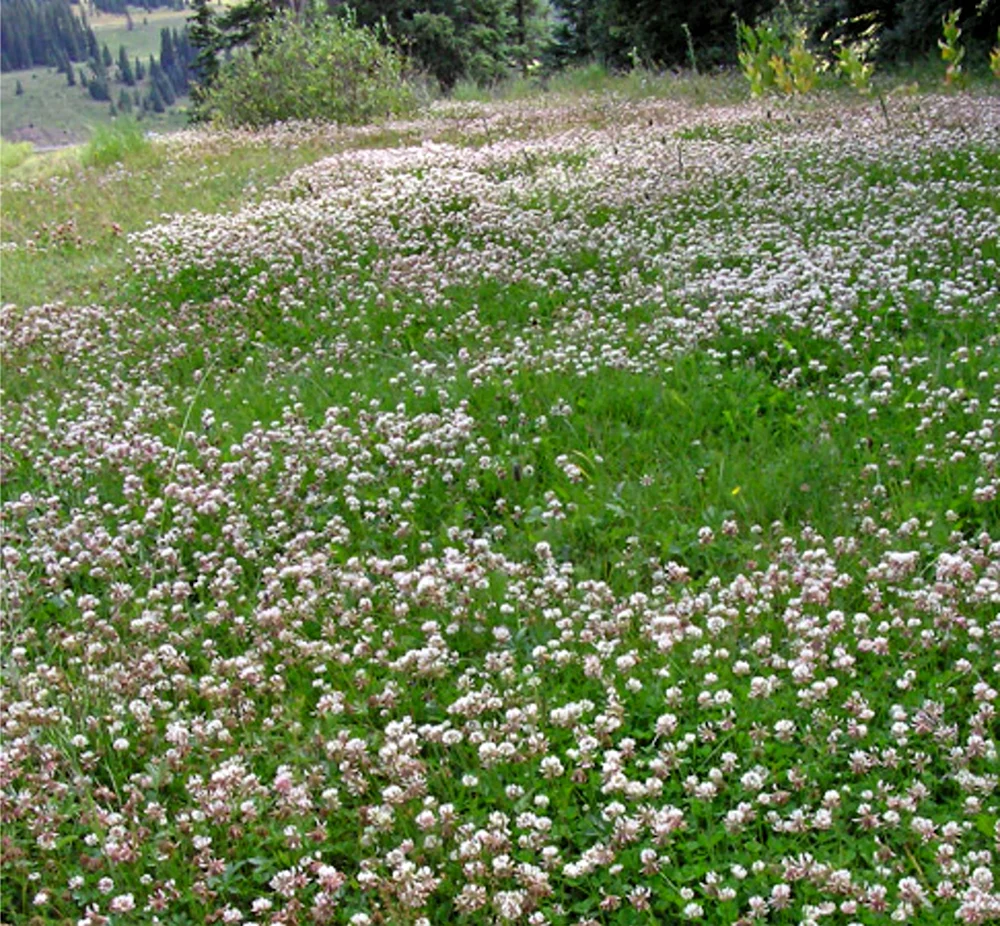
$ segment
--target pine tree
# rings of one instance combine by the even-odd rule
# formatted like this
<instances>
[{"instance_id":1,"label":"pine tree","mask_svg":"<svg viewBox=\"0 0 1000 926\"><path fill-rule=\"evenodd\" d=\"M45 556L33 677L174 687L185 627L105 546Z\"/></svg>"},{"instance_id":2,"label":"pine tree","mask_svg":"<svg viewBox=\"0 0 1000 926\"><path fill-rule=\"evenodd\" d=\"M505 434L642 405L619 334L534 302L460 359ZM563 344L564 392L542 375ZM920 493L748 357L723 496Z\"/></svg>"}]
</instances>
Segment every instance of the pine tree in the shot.
<instances>
[{"instance_id":1,"label":"pine tree","mask_svg":"<svg viewBox=\"0 0 1000 926\"><path fill-rule=\"evenodd\" d=\"M215 16L209 6L208 0L193 0L193 15L189 21L189 40L192 47L196 52L193 69L195 79L201 87L209 87L217 76L219 68L217 56L220 45L221 36L217 25Z\"/></svg>"},{"instance_id":2,"label":"pine tree","mask_svg":"<svg viewBox=\"0 0 1000 926\"><path fill-rule=\"evenodd\" d=\"M159 62L162 68L170 74L175 64L175 51L171 32L169 28L162 28L160 35L160 55Z\"/></svg>"},{"instance_id":3,"label":"pine tree","mask_svg":"<svg viewBox=\"0 0 1000 926\"><path fill-rule=\"evenodd\" d=\"M176 101L176 91L169 77L164 70L156 60L151 58L149 72L152 86L156 88L165 106L170 106Z\"/></svg>"},{"instance_id":4,"label":"pine tree","mask_svg":"<svg viewBox=\"0 0 1000 926\"><path fill-rule=\"evenodd\" d=\"M106 75L98 76L96 74L87 82L87 89L92 99L99 101L106 101L110 100L110 91L108 85Z\"/></svg>"},{"instance_id":5,"label":"pine tree","mask_svg":"<svg viewBox=\"0 0 1000 926\"><path fill-rule=\"evenodd\" d=\"M157 113L163 113L166 107L160 89L154 81L151 86L148 99L152 110Z\"/></svg>"},{"instance_id":6,"label":"pine tree","mask_svg":"<svg viewBox=\"0 0 1000 926\"><path fill-rule=\"evenodd\" d=\"M119 76L121 81L128 86L133 86L135 83L135 76L125 46L121 44L118 59Z\"/></svg>"},{"instance_id":7,"label":"pine tree","mask_svg":"<svg viewBox=\"0 0 1000 926\"><path fill-rule=\"evenodd\" d=\"M107 101L111 100L107 69L101 55L90 60L88 64L92 74L86 85L88 92L92 99L99 101Z\"/></svg>"}]
</instances>

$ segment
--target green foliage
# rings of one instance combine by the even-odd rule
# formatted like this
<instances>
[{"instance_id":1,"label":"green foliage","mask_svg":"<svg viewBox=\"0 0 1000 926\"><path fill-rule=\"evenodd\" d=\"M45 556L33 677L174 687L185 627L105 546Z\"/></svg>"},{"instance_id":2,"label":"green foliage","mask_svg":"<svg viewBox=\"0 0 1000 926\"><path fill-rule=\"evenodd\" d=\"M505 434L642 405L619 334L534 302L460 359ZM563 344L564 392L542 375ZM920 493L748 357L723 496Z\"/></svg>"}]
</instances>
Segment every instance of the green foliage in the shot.
<instances>
[{"instance_id":1,"label":"green foliage","mask_svg":"<svg viewBox=\"0 0 1000 926\"><path fill-rule=\"evenodd\" d=\"M844 43L869 42L869 58L882 64L912 62L937 52L942 30L942 18L948 14L948 0L818 0L804 5L803 13L811 38L836 55L836 48ZM971 57L986 56L993 38L1000 26L1000 5L994 0L981 0L972 13L955 20L954 27L961 27Z\"/></svg>"},{"instance_id":2,"label":"green foliage","mask_svg":"<svg viewBox=\"0 0 1000 926\"><path fill-rule=\"evenodd\" d=\"M87 81L87 89L90 95L93 100L102 102L111 100L110 91L106 75L96 75Z\"/></svg>"},{"instance_id":3,"label":"green foliage","mask_svg":"<svg viewBox=\"0 0 1000 926\"><path fill-rule=\"evenodd\" d=\"M697 74L698 70L697 57L694 45L693 38L690 28L687 22L681 23L687 44L688 62L693 73Z\"/></svg>"},{"instance_id":4,"label":"green foliage","mask_svg":"<svg viewBox=\"0 0 1000 926\"><path fill-rule=\"evenodd\" d=\"M840 44L835 51L837 68L839 73L846 78L852 87L860 93L867 94L871 92L871 78L875 67L863 57L863 53L855 44Z\"/></svg>"},{"instance_id":5,"label":"green foliage","mask_svg":"<svg viewBox=\"0 0 1000 926\"><path fill-rule=\"evenodd\" d=\"M150 143L139 123L132 118L120 118L111 124L97 126L90 140L85 147L81 156L84 166L103 167L118 162L126 161L150 149Z\"/></svg>"},{"instance_id":6,"label":"green foliage","mask_svg":"<svg viewBox=\"0 0 1000 926\"><path fill-rule=\"evenodd\" d=\"M758 97L777 85L777 79L774 64L783 61L783 43L774 26L763 24L755 27L738 20L737 29L739 40L738 60L743 73L749 83L752 96Z\"/></svg>"},{"instance_id":7,"label":"green foliage","mask_svg":"<svg viewBox=\"0 0 1000 926\"><path fill-rule=\"evenodd\" d=\"M739 44L738 60L744 75L749 83L752 96L759 97L772 88L788 94L806 93L815 88L822 65L806 45L806 32L802 27L785 28L770 22L764 22L754 27L737 20Z\"/></svg>"},{"instance_id":8,"label":"green foliage","mask_svg":"<svg viewBox=\"0 0 1000 926\"><path fill-rule=\"evenodd\" d=\"M880 24L871 12L837 22L834 30L828 31L819 38L820 44L830 48L835 64L836 71L859 93L866 94L871 93L871 79L875 69L874 58L878 51Z\"/></svg>"},{"instance_id":9,"label":"green foliage","mask_svg":"<svg viewBox=\"0 0 1000 926\"><path fill-rule=\"evenodd\" d=\"M949 86L961 90L967 86L967 77L961 65L965 55L965 47L958 43L963 30L958 26L961 9L952 10L942 18L942 38L938 40L942 61L946 64L945 83Z\"/></svg>"},{"instance_id":10,"label":"green foliage","mask_svg":"<svg viewBox=\"0 0 1000 926\"><path fill-rule=\"evenodd\" d=\"M783 87L787 92L806 93L814 88L818 79L819 65L816 58L806 46L805 41L805 34L803 30L797 30L793 36L787 50L788 62L788 72L791 84L790 88Z\"/></svg>"},{"instance_id":11,"label":"green foliage","mask_svg":"<svg viewBox=\"0 0 1000 926\"><path fill-rule=\"evenodd\" d=\"M402 57L381 43L374 31L333 16L306 23L284 14L263 27L256 53L237 55L222 71L217 81L204 92L201 105L204 112L224 125L257 127L286 120L311 120L357 124L408 111L414 104L413 91L404 83Z\"/></svg>"},{"instance_id":12,"label":"green foliage","mask_svg":"<svg viewBox=\"0 0 1000 926\"><path fill-rule=\"evenodd\" d=\"M128 86L134 86L136 82L135 74L125 45L120 45L118 61L118 67L119 79Z\"/></svg>"},{"instance_id":13,"label":"green foliage","mask_svg":"<svg viewBox=\"0 0 1000 926\"><path fill-rule=\"evenodd\" d=\"M775 0L725 0L712 4L691 4L675 0L553 0L559 16L555 54L560 61L593 58L613 67L629 68L637 60L646 66L691 66L693 57L703 66L717 66L735 61L737 49L731 24L734 17L749 23L757 23L775 7Z\"/></svg>"},{"instance_id":14,"label":"green foliage","mask_svg":"<svg viewBox=\"0 0 1000 926\"><path fill-rule=\"evenodd\" d=\"M990 51L990 67L993 74L997 79L1000 79L1000 28L997 29L997 45Z\"/></svg>"},{"instance_id":15,"label":"green foliage","mask_svg":"<svg viewBox=\"0 0 1000 926\"><path fill-rule=\"evenodd\" d=\"M459 81L470 80L482 86L492 85L506 78L512 70L526 75L535 61L543 56L551 34L548 5L541 0L397 0L355 0L351 3L335 0L332 5L337 10L351 8L360 24L375 28L384 24L404 49L416 68L434 77L443 90L451 91Z\"/></svg>"},{"instance_id":16,"label":"green foliage","mask_svg":"<svg viewBox=\"0 0 1000 926\"><path fill-rule=\"evenodd\" d=\"M4 172L14 169L24 162L33 152L33 146L30 142L14 143L0 139L0 168Z\"/></svg>"},{"instance_id":17,"label":"green foliage","mask_svg":"<svg viewBox=\"0 0 1000 926\"><path fill-rule=\"evenodd\" d=\"M416 13L412 20L408 50L417 63L425 67L437 80L442 89L449 90L465 75L468 52L467 44L457 31L453 19L443 14L424 11Z\"/></svg>"}]
</instances>

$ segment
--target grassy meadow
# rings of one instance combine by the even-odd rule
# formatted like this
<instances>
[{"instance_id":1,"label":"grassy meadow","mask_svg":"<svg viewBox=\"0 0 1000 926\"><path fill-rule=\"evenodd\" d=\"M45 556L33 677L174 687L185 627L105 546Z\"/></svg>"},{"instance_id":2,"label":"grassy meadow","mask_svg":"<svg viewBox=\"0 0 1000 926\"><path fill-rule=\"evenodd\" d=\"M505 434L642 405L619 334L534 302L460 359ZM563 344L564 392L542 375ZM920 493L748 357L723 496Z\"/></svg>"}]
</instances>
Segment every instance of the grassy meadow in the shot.
<instances>
[{"instance_id":1,"label":"grassy meadow","mask_svg":"<svg viewBox=\"0 0 1000 926\"><path fill-rule=\"evenodd\" d=\"M653 96L630 90L432 104L419 119L359 129L287 126L261 133L187 131L144 145L109 167L24 162L4 171L2 480L4 921L13 923L502 924L982 923L1000 918L997 674L1000 663L1000 97L978 94L888 96L883 103L824 92L796 101L741 102L700 82Z\"/></svg>"},{"instance_id":2,"label":"grassy meadow","mask_svg":"<svg viewBox=\"0 0 1000 926\"><path fill-rule=\"evenodd\" d=\"M124 45L132 58L140 57L145 63L150 55L158 58L161 50L161 30L165 28L183 30L187 24L190 10L177 11L165 9L144 10L140 7L134 7L130 10L133 28L128 28L127 18L121 15L98 12L88 18L100 44L107 44L116 58L119 46Z\"/></svg>"}]
</instances>

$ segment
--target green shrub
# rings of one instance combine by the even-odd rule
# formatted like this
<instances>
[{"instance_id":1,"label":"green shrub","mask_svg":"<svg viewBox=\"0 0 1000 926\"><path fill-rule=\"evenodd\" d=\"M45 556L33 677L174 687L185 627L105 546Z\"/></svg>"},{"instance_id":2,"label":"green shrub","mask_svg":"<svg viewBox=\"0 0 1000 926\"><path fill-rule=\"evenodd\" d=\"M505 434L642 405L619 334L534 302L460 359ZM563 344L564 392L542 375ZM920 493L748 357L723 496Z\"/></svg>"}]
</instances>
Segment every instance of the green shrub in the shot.
<instances>
[{"instance_id":1,"label":"green shrub","mask_svg":"<svg viewBox=\"0 0 1000 926\"><path fill-rule=\"evenodd\" d=\"M205 95L203 105L209 117L225 125L258 127L282 121L310 120L358 124L411 110L414 105L414 94L404 80L402 59L395 51L381 44L375 32L338 17L325 17L312 21L299 21L285 13L266 24L256 53L239 55L225 67Z\"/></svg>"},{"instance_id":2,"label":"green shrub","mask_svg":"<svg viewBox=\"0 0 1000 926\"><path fill-rule=\"evenodd\" d=\"M783 91L790 93L806 93L813 89L816 85L820 68L819 62L805 44L806 36L804 30L797 30L791 37L787 50L788 66L787 70L790 81L790 86L782 86Z\"/></svg>"},{"instance_id":3,"label":"green shrub","mask_svg":"<svg viewBox=\"0 0 1000 926\"><path fill-rule=\"evenodd\" d=\"M807 30L789 17L768 22L763 22L754 27L737 19L738 57L741 70L749 83L752 96L759 97L771 89L776 89L787 94L807 93L815 87L825 64L806 47Z\"/></svg>"},{"instance_id":4,"label":"green shrub","mask_svg":"<svg viewBox=\"0 0 1000 926\"><path fill-rule=\"evenodd\" d=\"M81 153L81 160L85 166L103 167L118 162L125 161L149 150L151 145L143 129L136 120L130 117L121 117L109 124L98 125Z\"/></svg>"},{"instance_id":5,"label":"green shrub","mask_svg":"<svg viewBox=\"0 0 1000 926\"><path fill-rule=\"evenodd\" d=\"M737 19L737 29L739 42L738 59L741 70L749 83L752 96L759 97L776 85L775 61L783 61L783 44L776 30L772 26L762 23L756 28Z\"/></svg>"}]
</instances>

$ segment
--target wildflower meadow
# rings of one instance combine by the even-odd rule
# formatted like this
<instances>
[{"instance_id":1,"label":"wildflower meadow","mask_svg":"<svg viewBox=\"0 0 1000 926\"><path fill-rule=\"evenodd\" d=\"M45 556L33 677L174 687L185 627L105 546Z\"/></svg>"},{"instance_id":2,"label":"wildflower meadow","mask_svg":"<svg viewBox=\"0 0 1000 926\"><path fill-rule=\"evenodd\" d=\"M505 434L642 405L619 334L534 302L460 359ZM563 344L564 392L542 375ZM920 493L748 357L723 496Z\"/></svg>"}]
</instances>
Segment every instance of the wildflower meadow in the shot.
<instances>
[{"instance_id":1,"label":"wildflower meadow","mask_svg":"<svg viewBox=\"0 0 1000 926\"><path fill-rule=\"evenodd\" d=\"M195 185L234 152L318 151L223 209L172 212L167 197L103 244L107 269L87 270L98 231L81 222L56 235L51 215L96 185L111 202L141 162L7 184L4 209L35 209L2 247L11 272L63 259L97 275L71 296L24 298L3 306L2 920L6 923L435 926L439 924L977 924L1000 920L1000 802L997 747L1000 629L1000 96L958 92L869 99L838 93L738 102L602 95L487 103L436 103L418 118L357 130L292 124L255 132L188 131L151 144Z\"/></svg>"}]
</instances>

